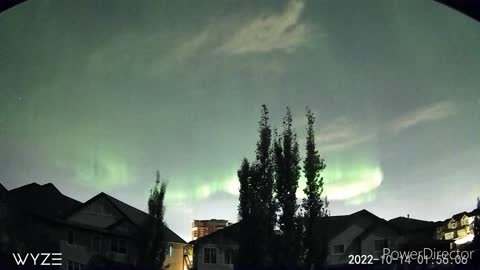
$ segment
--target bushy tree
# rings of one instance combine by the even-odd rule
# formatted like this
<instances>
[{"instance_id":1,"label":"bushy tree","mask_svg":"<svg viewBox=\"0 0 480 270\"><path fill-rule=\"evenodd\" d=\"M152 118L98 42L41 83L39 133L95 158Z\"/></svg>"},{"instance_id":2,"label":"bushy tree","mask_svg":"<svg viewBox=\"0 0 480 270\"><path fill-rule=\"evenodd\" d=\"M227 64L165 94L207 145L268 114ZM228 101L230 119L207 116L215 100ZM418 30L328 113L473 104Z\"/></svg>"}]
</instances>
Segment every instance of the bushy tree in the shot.
<instances>
[{"instance_id":1,"label":"bushy tree","mask_svg":"<svg viewBox=\"0 0 480 270\"><path fill-rule=\"evenodd\" d=\"M317 219L328 214L327 206L322 199L323 187L324 181L320 174L326 167L326 165L316 149L314 127L315 117L311 110L307 107L306 111L307 123L306 154L303 169L306 180L306 186L304 190L306 197L303 201L302 206L305 211L305 230L304 245L306 250L305 265L311 268L314 256L319 256L322 251L316 250L316 243L313 242L313 227Z\"/></svg>"}]
</instances>

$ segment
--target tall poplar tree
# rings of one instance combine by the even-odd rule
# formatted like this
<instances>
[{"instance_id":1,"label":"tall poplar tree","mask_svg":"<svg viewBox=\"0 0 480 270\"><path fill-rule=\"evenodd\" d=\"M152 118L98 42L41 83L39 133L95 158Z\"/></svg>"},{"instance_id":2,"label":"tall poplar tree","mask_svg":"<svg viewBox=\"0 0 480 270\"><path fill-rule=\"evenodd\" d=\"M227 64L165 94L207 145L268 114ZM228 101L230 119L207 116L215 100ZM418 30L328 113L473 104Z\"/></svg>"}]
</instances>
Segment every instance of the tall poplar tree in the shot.
<instances>
[{"instance_id":1,"label":"tall poplar tree","mask_svg":"<svg viewBox=\"0 0 480 270\"><path fill-rule=\"evenodd\" d=\"M287 106L287 111L283 121L283 130L281 136L276 136L274 144L275 178L275 184L276 198L278 202L279 210L279 227L281 231L279 256L280 264L287 266L296 266L299 262L299 252L298 243L300 239L297 234L296 223L296 212L298 207L297 202L296 193L298 186L298 182L300 175L300 164L299 148L296 135L293 130L293 118L290 110Z\"/></svg>"},{"instance_id":2,"label":"tall poplar tree","mask_svg":"<svg viewBox=\"0 0 480 270\"><path fill-rule=\"evenodd\" d=\"M325 250L317 250L316 245L313 241L313 227L317 219L327 214L328 212L322 199L323 187L324 182L319 173L325 169L326 165L316 149L315 140L314 127L315 117L311 110L307 106L306 111L307 122L306 155L303 169L306 180L306 186L304 190L306 197L303 201L302 206L305 211L305 229L304 246L306 250L305 265L311 269L313 266L313 257L318 256L323 257Z\"/></svg>"},{"instance_id":3,"label":"tall poplar tree","mask_svg":"<svg viewBox=\"0 0 480 270\"><path fill-rule=\"evenodd\" d=\"M272 151L271 147L272 133L269 122L269 113L266 105L262 105L261 118L259 122L259 140L256 145L256 160L247 167L245 161L242 163L242 167L239 172L240 190L240 200L239 213L241 216L241 230L246 234L241 236L251 241L240 241L240 253L239 267L257 267L268 266L271 262L271 252L273 233L276 220L276 209L273 196L273 186L274 182L273 175ZM250 209L247 215L245 209ZM256 239L253 245L252 239ZM244 176L248 173L248 177Z\"/></svg>"}]
</instances>

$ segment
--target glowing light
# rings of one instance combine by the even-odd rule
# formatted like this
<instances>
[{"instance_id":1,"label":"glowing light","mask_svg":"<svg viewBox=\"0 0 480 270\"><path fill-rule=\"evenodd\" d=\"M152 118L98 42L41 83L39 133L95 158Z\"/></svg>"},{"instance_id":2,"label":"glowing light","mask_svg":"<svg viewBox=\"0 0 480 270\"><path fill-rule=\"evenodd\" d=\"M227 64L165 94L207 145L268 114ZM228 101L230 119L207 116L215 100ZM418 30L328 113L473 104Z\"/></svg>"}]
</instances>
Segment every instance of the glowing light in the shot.
<instances>
[{"instance_id":1,"label":"glowing light","mask_svg":"<svg viewBox=\"0 0 480 270\"><path fill-rule=\"evenodd\" d=\"M460 245L468 243L472 241L473 241L474 237L474 235L472 234L470 234L465 237L457 240L455 240L455 244L458 245Z\"/></svg>"},{"instance_id":2,"label":"glowing light","mask_svg":"<svg viewBox=\"0 0 480 270\"><path fill-rule=\"evenodd\" d=\"M369 169L363 168L364 169L342 171L335 169L330 172L327 171L323 174L325 183L324 186L325 193L330 200L350 200L349 202L353 204L358 204L367 201L372 201L375 197L371 192L380 186L383 180L383 174L381 169L378 167L373 169ZM306 186L305 179L303 179L299 184L299 188L297 191L297 197L301 198L305 197L303 190Z\"/></svg>"},{"instance_id":3,"label":"glowing light","mask_svg":"<svg viewBox=\"0 0 480 270\"><path fill-rule=\"evenodd\" d=\"M238 195L239 193L240 184L236 175L232 179L226 182L226 186L227 192L233 195Z\"/></svg>"}]
</instances>

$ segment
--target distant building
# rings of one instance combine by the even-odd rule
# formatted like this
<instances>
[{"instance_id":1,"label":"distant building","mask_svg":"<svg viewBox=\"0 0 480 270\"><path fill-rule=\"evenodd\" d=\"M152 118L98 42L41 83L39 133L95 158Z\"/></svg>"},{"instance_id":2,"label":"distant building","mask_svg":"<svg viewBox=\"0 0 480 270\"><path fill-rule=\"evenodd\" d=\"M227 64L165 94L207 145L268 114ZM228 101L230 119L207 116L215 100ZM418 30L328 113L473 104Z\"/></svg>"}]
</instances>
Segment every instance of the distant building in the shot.
<instances>
[{"instance_id":1,"label":"distant building","mask_svg":"<svg viewBox=\"0 0 480 270\"><path fill-rule=\"evenodd\" d=\"M456 214L449 218L443 221L437 222L436 233L436 238L440 240L449 240L454 241L455 245L459 246L470 243L474 239L473 228L473 222L476 216L480 216L480 210L476 209L470 212L463 212Z\"/></svg>"},{"instance_id":2,"label":"distant building","mask_svg":"<svg viewBox=\"0 0 480 270\"><path fill-rule=\"evenodd\" d=\"M220 229L222 229L230 225L231 224L227 221L229 220L209 219L211 220L194 220L192 223L192 240L195 240L199 238L207 235L216 231Z\"/></svg>"},{"instance_id":3,"label":"distant building","mask_svg":"<svg viewBox=\"0 0 480 270\"><path fill-rule=\"evenodd\" d=\"M240 223L236 223L223 229L221 229L192 241L188 244L193 245L193 269L200 270L233 270L236 260L239 248Z\"/></svg>"}]
</instances>

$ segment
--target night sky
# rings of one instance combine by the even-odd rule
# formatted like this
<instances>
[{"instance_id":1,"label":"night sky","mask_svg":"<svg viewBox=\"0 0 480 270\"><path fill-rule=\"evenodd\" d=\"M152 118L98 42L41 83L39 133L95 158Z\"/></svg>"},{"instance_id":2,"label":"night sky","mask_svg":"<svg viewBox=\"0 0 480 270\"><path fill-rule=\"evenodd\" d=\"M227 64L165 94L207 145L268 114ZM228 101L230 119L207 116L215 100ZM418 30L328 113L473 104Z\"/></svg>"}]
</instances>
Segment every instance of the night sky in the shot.
<instances>
[{"instance_id":1,"label":"night sky","mask_svg":"<svg viewBox=\"0 0 480 270\"><path fill-rule=\"evenodd\" d=\"M261 104L268 104L272 115L272 126L280 128L286 105L291 107L303 155L306 123L305 106L310 106L316 115L317 146L327 165L324 175L332 214L347 214L364 208L386 219L409 214L412 218L438 220L475 207L480 190L480 23L433 1L333 1L239 1L118 1L43 1L29 1L0 14L0 182L10 189L35 181L39 183L53 182L65 195L84 201L102 191L144 210L157 168L168 182L166 219L169 226L185 239L190 241L191 219L225 218L233 221L237 219L238 183L236 172L244 156L253 160ZM298 196L302 196L304 181L302 177Z\"/></svg>"}]
</instances>

